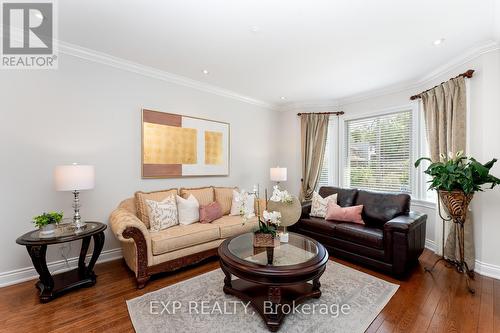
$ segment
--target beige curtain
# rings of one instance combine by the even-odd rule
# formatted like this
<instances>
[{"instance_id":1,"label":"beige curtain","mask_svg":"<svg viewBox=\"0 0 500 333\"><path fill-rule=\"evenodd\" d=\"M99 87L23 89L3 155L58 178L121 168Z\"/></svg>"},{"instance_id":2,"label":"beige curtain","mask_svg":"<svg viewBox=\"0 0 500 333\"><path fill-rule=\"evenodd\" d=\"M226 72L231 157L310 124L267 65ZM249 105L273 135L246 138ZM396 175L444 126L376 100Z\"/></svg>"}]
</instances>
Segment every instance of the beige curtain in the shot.
<instances>
[{"instance_id":1,"label":"beige curtain","mask_svg":"<svg viewBox=\"0 0 500 333\"><path fill-rule=\"evenodd\" d=\"M301 146L302 168L302 184L300 197L301 201L308 201L312 199L313 192L318 182L321 170L327 137L328 131L329 114L301 114Z\"/></svg>"},{"instance_id":2,"label":"beige curtain","mask_svg":"<svg viewBox=\"0 0 500 333\"><path fill-rule=\"evenodd\" d=\"M464 77L459 77L448 81L422 94L423 107L430 153L433 161L440 161L440 154L456 153L459 151L465 151L466 145L466 113L467 109L466 98L466 86ZM459 255L457 226L451 222L447 224L447 234L444 251L445 257L454 260L459 260ZM474 268L475 256L473 238L473 226L470 211L464 228L465 232L465 260L471 270ZM439 217L436 221L440 221Z\"/></svg>"}]
</instances>

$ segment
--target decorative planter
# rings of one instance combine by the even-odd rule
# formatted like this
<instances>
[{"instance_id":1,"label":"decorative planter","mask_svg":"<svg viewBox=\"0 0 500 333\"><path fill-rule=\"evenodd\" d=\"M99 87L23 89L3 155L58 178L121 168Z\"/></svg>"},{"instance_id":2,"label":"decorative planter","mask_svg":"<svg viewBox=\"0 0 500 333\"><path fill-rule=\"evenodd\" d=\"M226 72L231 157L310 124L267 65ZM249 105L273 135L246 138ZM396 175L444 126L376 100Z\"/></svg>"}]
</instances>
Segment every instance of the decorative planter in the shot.
<instances>
[{"instance_id":1,"label":"decorative planter","mask_svg":"<svg viewBox=\"0 0 500 333\"><path fill-rule=\"evenodd\" d=\"M40 235L40 237L51 237L55 235L56 227L56 225L54 224L49 224L42 226L39 233Z\"/></svg>"},{"instance_id":2,"label":"decorative planter","mask_svg":"<svg viewBox=\"0 0 500 333\"><path fill-rule=\"evenodd\" d=\"M460 223L464 223L467 215L468 207L473 197L473 193L469 194L465 194L464 192L459 190L449 191L443 190L439 190L439 195L447 213L449 214L452 219Z\"/></svg>"},{"instance_id":3,"label":"decorative planter","mask_svg":"<svg viewBox=\"0 0 500 333\"><path fill-rule=\"evenodd\" d=\"M278 246L280 242L279 241L278 239L273 237L272 234L265 233L261 233L257 232L258 233L254 233L253 244L254 247L274 247Z\"/></svg>"}]
</instances>

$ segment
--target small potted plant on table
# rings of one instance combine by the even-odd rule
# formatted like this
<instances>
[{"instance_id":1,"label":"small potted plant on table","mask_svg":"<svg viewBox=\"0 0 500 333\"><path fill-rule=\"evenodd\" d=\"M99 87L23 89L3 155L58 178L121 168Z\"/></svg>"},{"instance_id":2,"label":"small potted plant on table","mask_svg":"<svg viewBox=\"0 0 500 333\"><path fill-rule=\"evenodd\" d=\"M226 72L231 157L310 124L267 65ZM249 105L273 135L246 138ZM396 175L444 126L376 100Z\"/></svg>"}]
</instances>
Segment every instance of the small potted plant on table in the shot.
<instances>
[{"instance_id":1,"label":"small potted plant on table","mask_svg":"<svg viewBox=\"0 0 500 333\"><path fill-rule=\"evenodd\" d=\"M40 215L33 218L33 222L40 230L40 237L49 237L55 235L56 225L63 219L63 213L53 212L48 213L44 213Z\"/></svg>"}]
</instances>

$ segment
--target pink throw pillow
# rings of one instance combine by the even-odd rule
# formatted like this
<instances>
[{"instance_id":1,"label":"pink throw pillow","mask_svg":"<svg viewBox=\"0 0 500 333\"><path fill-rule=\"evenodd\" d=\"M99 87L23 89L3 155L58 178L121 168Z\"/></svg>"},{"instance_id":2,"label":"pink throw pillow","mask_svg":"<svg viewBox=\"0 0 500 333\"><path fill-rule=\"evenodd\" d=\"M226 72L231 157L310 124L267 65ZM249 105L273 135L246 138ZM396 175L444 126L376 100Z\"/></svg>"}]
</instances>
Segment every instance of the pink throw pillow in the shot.
<instances>
[{"instance_id":1,"label":"pink throw pillow","mask_svg":"<svg viewBox=\"0 0 500 333\"><path fill-rule=\"evenodd\" d=\"M325 219L329 220L333 220L351 222L360 224L364 224L364 221L362 219L362 215L363 205L354 206L348 207L342 207L337 204L331 201L328 205Z\"/></svg>"},{"instance_id":2,"label":"pink throw pillow","mask_svg":"<svg viewBox=\"0 0 500 333\"><path fill-rule=\"evenodd\" d=\"M200 205L199 212L200 223L209 223L223 216L222 208L220 204L217 202L212 202L206 205Z\"/></svg>"}]
</instances>

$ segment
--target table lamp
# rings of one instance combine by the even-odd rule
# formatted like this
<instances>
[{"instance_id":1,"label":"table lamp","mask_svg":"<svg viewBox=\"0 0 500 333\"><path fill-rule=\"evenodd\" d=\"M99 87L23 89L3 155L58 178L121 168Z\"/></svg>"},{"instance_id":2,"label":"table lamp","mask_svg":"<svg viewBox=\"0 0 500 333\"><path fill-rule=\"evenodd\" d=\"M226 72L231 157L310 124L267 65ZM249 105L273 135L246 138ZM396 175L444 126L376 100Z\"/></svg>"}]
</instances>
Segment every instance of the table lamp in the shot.
<instances>
[{"instance_id":1,"label":"table lamp","mask_svg":"<svg viewBox=\"0 0 500 333\"><path fill-rule=\"evenodd\" d=\"M277 184L278 186L281 181L286 181L287 179L287 168L281 168L278 166L276 167L270 168L270 180L273 181L277 182Z\"/></svg>"},{"instance_id":2,"label":"table lamp","mask_svg":"<svg viewBox=\"0 0 500 333\"><path fill-rule=\"evenodd\" d=\"M81 220L79 209L81 207L79 199L79 191L93 189L95 184L95 170L93 165L79 165L75 163L74 164L57 166L54 171L54 177L55 189L58 191L69 191L73 192L74 198L73 205L74 211L73 222L76 229L79 230L85 228L85 222Z\"/></svg>"}]
</instances>

